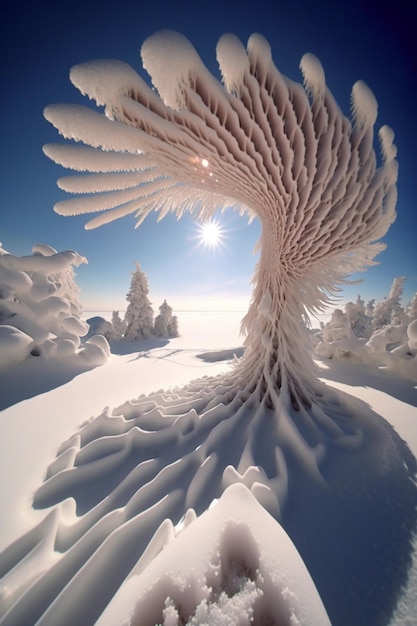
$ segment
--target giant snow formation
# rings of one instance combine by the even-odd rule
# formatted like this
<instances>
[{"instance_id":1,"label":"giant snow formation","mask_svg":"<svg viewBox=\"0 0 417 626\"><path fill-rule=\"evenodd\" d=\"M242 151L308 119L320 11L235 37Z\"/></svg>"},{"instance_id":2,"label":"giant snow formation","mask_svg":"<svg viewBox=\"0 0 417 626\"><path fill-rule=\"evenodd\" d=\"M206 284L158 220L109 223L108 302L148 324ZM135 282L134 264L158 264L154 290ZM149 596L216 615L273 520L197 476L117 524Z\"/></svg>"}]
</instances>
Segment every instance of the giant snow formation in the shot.
<instances>
[{"instance_id":1,"label":"giant snow formation","mask_svg":"<svg viewBox=\"0 0 417 626\"><path fill-rule=\"evenodd\" d=\"M147 39L142 48L143 65L150 72L156 92L130 67L115 60L89 63L72 68L71 81L105 110L103 114L75 104L47 107L45 114L64 136L82 144L47 145L44 152L58 163L84 173L60 179L59 186L80 196L55 205L61 215L100 213L87 224L90 229L133 212L140 224L151 211L209 218L218 207L235 207L262 222L261 257L255 273L252 304L242 326L247 335L244 355L227 374L190 383L186 387L139 397L89 420L61 448L34 496L34 507L51 509L46 519L2 554L0 564L7 579L4 624L94 624L131 573L138 572L138 611L148 611L149 624L219 624L218 612L236 608L275 624L326 624L327 617L299 561L295 572L274 576L254 523L264 520L253 498L277 521L265 521L271 554L290 550L285 534L291 538L309 570L331 621L337 625L386 624L394 609L411 562L411 542L416 523L415 459L393 429L365 406L319 383L309 349L309 336L304 323L307 311L319 309L327 300L327 292L353 270L368 265L383 246L378 242L395 218L397 163L392 131L386 126L379 131L382 160L379 164L373 146L377 107L373 95L362 82L352 89L352 121L343 115L330 93L319 61L309 53L300 61L305 87L282 76L273 63L269 44L257 34L249 39L247 50L231 34L221 38L216 51L224 83L220 84L208 71L191 45L183 36L165 31ZM205 512L216 499L218 516L227 511L228 523L223 518L205 571L198 569L202 553L197 551L189 589L183 572L159 574L158 560L165 569L171 547L163 548L184 521L191 521L189 538L194 524L204 528ZM250 523L239 519L239 500L248 502Z\"/></svg>"}]
</instances>

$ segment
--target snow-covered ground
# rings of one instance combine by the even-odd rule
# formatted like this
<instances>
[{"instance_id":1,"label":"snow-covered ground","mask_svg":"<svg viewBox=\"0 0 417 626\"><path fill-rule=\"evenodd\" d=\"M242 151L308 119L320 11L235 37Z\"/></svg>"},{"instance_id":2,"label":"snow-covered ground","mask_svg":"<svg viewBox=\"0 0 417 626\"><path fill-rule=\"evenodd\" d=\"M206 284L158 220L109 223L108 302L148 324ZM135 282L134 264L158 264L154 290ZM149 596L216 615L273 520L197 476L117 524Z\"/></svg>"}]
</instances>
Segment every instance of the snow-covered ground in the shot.
<instances>
[{"instance_id":1,"label":"snow-covered ground","mask_svg":"<svg viewBox=\"0 0 417 626\"><path fill-rule=\"evenodd\" d=\"M0 551L0 623L17 626L28 624L86 624L188 625L302 624L324 626L332 615L339 615L335 624L393 624L400 626L415 624L417 612L416 512L415 489L400 476L388 472L380 477L382 503L378 496L379 477L368 478L373 459L365 460L356 451L359 466L355 475L347 475L343 460L335 465L336 473L328 481L328 490L299 481L289 485L289 493L303 494L302 503L288 500L288 512L277 521L267 511L269 506L261 470L254 467L239 477L232 467L223 473L224 494L197 518L191 508L182 521L157 521L156 513L182 496L178 462L162 469L170 493L161 500L147 485L135 493L135 484L145 483L135 475L134 462L128 469L122 465L139 453L133 435L127 445L119 414L129 421L128 401L161 389L172 390L202 376L213 376L230 368L233 356L243 354L239 328L241 313L178 313L181 337L170 339L153 338L139 343L120 342L112 344L112 355L104 365L83 372L57 361L30 357L9 370L0 371L1 404L0 421ZM389 441L394 438L410 470L416 469L417 443L417 390L414 382L360 364L326 361L318 363L322 380L357 399L351 402L370 406L369 430L376 434L373 458L390 470L392 452ZM202 466L189 490L203 491L215 450ZM150 453L149 460L137 465L141 473L158 473L158 459ZM186 437L190 423L178 420L178 437ZM356 580L356 586L343 590L344 580ZM346 606L354 617L342 619ZM383 598L386 607L382 616L378 608ZM166 447L177 445L178 440L166 441ZM143 499L150 502L147 510L143 511ZM162 426L154 436L164 437ZM380 571L392 567L389 577ZM390 425L409 447L399 440ZM350 453L340 450L342 459Z\"/></svg>"}]
</instances>

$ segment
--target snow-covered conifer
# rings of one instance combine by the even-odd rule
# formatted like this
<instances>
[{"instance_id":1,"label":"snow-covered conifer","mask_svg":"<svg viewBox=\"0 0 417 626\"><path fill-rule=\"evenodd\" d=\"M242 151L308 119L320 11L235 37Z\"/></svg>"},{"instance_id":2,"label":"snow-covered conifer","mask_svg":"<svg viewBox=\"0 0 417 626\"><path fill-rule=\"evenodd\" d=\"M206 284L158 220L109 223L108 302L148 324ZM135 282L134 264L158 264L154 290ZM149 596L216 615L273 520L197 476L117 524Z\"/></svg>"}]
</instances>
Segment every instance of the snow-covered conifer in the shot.
<instances>
[{"instance_id":1,"label":"snow-covered conifer","mask_svg":"<svg viewBox=\"0 0 417 626\"><path fill-rule=\"evenodd\" d=\"M132 273L131 286L126 298L129 303L126 311L124 320L126 325L126 329L124 335L125 339L130 340L146 339L153 335L153 331L154 325L153 320L154 314L153 309L148 297L149 289L147 276L140 268L139 264L136 262L136 270Z\"/></svg>"},{"instance_id":2,"label":"snow-covered conifer","mask_svg":"<svg viewBox=\"0 0 417 626\"><path fill-rule=\"evenodd\" d=\"M411 322L412 321L417 320L417 293L415 293L407 307L406 311L408 316Z\"/></svg>"},{"instance_id":3,"label":"snow-covered conifer","mask_svg":"<svg viewBox=\"0 0 417 626\"><path fill-rule=\"evenodd\" d=\"M160 313L155 319L155 335L162 337L177 337L179 333L178 332L178 321L176 316L173 316L173 312L172 308L167 303L165 299L162 304L159 308Z\"/></svg>"},{"instance_id":4,"label":"snow-covered conifer","mask_svg":"<svg viewBox=\"0 0 417 626\"><path fill-rule=\"evenodd\" d=\"M174 338L179 336L179 331L178 320L177 316L172 316L167 326L168 336Z\"/></svg>"},{"instance_id":5,"label":"snow-covered conifer","mask_svg":"<svg viewBox=\"0 0 417 626\"><path fill-rule=\"evenodd\" d=\"M388 297L384 298L381 302L377 303L374 309L373 315L372 328L373 331L381 329L389 325L397 318L402 321L405 321L406 317L405 311L400 302L403 291L404 282L406 278L405 276L401 276L395 278L392 284Z\"/></svg>"},{"instance_id":6,"label":"snow-covered conifer","mask_svg":"<svg viewBox=\"0 0 417 626\"><path fill-rule=\"evenodd\" d=\"M345 312L349 321L351 329L356 337L361 338L369 338L371 334L371 318L366 315L365 304L359 294L355 303L348 302L345 306Z\"/></svg>"},{"instance_id":7,"label":"snow-covered conifer","mask_svg":"<svg viewBox=\"0 0 417 626\"><path fill-rule=\"evenodd\" d=\"M118 340L122 339L126 330L126 324L125 320L120 317L119 311L113 311L112 313L111 328L106 335L107 338L111 340Z\"/></svg>"},{"instance_id":8,"label":"snow-covered conifer","mask_svg":"<svg viewBox=\"0 0 417 626\"><path fill-rule=\"evenodd\" d=\"M374 314L375 304L375 299L372 299L367 302L365 312L368 317L372 319Z\"/></svg>"}]
</instances>

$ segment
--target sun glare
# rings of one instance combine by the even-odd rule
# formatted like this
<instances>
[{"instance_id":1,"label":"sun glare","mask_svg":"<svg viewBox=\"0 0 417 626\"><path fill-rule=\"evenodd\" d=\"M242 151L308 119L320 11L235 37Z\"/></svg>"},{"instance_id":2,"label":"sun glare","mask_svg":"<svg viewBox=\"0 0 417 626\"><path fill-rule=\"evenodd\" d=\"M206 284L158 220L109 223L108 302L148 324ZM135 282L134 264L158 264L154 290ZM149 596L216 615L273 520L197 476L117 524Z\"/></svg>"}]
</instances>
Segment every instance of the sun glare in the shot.
<instances>
[{"instance_id":1,"label":"sun glare","mask_svg":"<svg viewBox=\"0 0 417 626\"><path fill-rule=\"evenodd\" d=\"M217 222L211 221L203 224L199 227L199 238L202 244L207 247L213 248L217 248L221 244L222 238L222 230Z\"/></svg>"}]
</instances>

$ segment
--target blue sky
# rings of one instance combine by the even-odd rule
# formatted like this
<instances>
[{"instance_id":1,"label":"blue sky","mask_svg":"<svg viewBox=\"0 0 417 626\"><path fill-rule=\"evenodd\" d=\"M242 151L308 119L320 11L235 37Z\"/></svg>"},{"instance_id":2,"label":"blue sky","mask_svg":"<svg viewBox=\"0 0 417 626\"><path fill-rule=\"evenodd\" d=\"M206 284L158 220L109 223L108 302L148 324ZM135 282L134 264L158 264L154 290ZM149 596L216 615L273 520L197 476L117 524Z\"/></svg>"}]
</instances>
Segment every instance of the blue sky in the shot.
<instances>
[{"instance_id":1,"label":"blue sky","mask_svg":"<svg viewBox=\"0 0 417 626\"><path fill-rule=\"evenodd\" d=\"M87 103L68 80L69 69L75 64L98 58L116 58L129 63L142 74L139 50L144 39L159 29L172 28L188 36L211 71L218 76L214 47L223 32L234 32L245 44L251 32L260 32L270 41L276 66L291 79L302 80L298 65L301 57L307 50L317 55L323 64L328 85L345 114L349 113L350 87L361 78L372 88L380 106L377 127L387 124L394 128L400 167L398 217L385 239L388 249L378 257L380 264L361 275L363 284L343 289L347 301L360 293L364 299L382 299L396 276L406 275L405 300L417 292L416 215L417 180L415 147L416 139L417 68L412 54L413 24L417 23L417 10L404 1L391 4L355 0L323 1L216 1L204 3L148 1L106 3L75 0L64 5L50 2L22 3L6 0L0 34L2 81L0 127L2 162L1 219L0 239L7 250L18 255L29 254L34 243L46 243L59 250L73 249L88 258L89 264L76 269L85 310L122 309L136 260L147 274L155 308L165 297L176 310L188 308L244 309L251 294L250 279L257 259L252 253L260 232L259 225L228 211L218 216L224 232L224 245L216 251L197 245L197 226L187 217L178 222L172 215L161 222L149 219L136 231L133 216L90 232L83 229L86 217L67 218L54 214L52 205L66 195L56 187L56 179L67 172L44 157L41 145L59 140L55 130L42 118L45 105L60 102Z\"/></svg>"}]
</instances>

